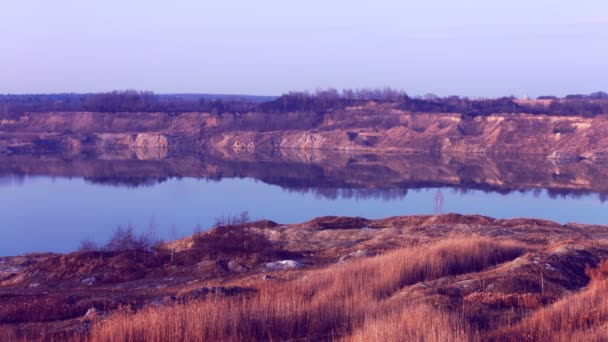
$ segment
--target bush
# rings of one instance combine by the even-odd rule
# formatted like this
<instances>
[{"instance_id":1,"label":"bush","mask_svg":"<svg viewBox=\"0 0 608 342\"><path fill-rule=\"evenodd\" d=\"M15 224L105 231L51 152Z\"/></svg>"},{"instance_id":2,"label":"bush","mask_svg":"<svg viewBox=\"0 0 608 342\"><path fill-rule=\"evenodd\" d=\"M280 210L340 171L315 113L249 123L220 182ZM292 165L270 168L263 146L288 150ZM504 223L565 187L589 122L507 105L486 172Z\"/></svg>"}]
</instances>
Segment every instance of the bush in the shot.
<instances>
[{"instance_id":1,"label":"bush","mask_svg":"<svg viewBox=\"0 0 608 342\"><path fill-rule=\"evenodd\" d=\"M126 227L118 226L103 247L91 240L87 239L81 241L78 251L84 252L101 251L115 252L136 251L152 251L154 247L163 242L158 237L153 226L152 226L145 232L138 235L135 231L135 227L129 224Z\"/></svg>"},{"instance_id":2,"label":"bush","mask_svg":"<svg viewBox=\"0 0 608 342\"><path fill-rule=\"evenodd\" d=\"M251 221L248 211L243 211L237 215L223 215L215 218L213 227L239 225L247 223Z\"/></svg>"},{"instance_id":3,"label":"bush","mask_svg":"<svg viewBox=\"0 0 608 342\"><path fill-rule=\"evenodd\" d=\"M129 225L125 228L119 226L104 247L104 250L116 252L129 251L127 250L149 251L160 242L153 231L149 230L139 235L136 234L132 225Z\"/></svg>"}]
</instances>

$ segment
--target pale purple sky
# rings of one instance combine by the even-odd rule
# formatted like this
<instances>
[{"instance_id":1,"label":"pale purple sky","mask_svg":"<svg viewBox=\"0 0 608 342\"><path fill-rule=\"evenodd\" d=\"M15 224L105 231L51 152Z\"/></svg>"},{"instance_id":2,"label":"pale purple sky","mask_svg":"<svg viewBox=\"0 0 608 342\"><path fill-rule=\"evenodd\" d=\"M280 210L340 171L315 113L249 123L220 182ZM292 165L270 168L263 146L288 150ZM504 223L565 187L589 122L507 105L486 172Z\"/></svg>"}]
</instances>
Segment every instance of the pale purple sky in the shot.
<instances>
[{"instance_id":1,"label":"pale purple sky","mask_svg":"<svg viewBox=\"0 0 608 342\"><path fill-rule=\"evenodd\" d=\"M291 90L326 88L391 87L403 89L413 95L431 92L441 95L491 96L584 93L608 89L608 0L522 0L500 1L489 0L349 1L189 0L164 1L144 0L83 1L79 0L8 0L0 2L0 93L90 92L132 88L165 93L191 92L275 95Z\"/></svg>"}]
</instances>

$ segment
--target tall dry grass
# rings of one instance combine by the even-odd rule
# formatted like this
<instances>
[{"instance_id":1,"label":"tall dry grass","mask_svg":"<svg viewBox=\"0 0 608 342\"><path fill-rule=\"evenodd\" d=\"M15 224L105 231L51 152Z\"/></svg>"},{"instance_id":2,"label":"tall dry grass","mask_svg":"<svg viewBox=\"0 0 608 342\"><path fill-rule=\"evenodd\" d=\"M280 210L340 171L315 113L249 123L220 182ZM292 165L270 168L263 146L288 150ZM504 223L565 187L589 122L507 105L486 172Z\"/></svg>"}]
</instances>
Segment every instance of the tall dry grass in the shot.
<instances>
[{"instance_id":1,"label":"tall dry grass","mask_svg":"<svg viewBox=\"0 0 608 342\"><path fill-rule=\"evenodd\" d=\"M417 304L378 318L368 320L350 336L345 337L344 342L357 342L380 341L388 342L411 341L446 342L475 341L479 340L479 335L470 329L468 325L457 315L445 310L440 310L426 304Z\"/></svg>"},{"instance_id":2,"label":"tall dry grass","mask_svg":"<svg viewBox=\"0 0 608 342\"><path fill-rule=\"evenodd\" d=\"M551 305L537 311L528 318L513 326L497 332L491 339L505 341L535 340L554 341L608 341L608 261L604 261L595 269L588 272L591 278L591 282L584 290L565 297Z\"/></svg>"},{"instance_id":3,"label":"tall dry grass","mask_svg":"<svg viewBox=\"0 0 608 342\"><path fill-rule=\"evenodd\" d=\"M285 340L296 339L333 340L344 338L356 341L375 336L396 340L403 336L428 336L427 341L466 340L475 335L454 316L448 313L441 313L426 305L413 306L406 308L391 301L391 296L404 287L418 282L480 270L519 256L524 250L520 245L509 241L498 242L483 238L449 240L426 247L396 250L381 256L359 260L307 272L303 278L283 283L273 282L263 282L258 285L258 292L254 295L193 302L181 305L145 309L135 313L123 311L95 324L91 332L91 341L202 341Z\"/></svg>"},{"instance_id":4,"label":"tall dry grass","mask_svg":"<svg viewBox=\"0 0 608 342\"><path fill-rule=\"evenodd\" d=\"M18 335L14 327L4 325L0 325L0 341L20 341L22 340Z\"/></svg>"}]
</instances>

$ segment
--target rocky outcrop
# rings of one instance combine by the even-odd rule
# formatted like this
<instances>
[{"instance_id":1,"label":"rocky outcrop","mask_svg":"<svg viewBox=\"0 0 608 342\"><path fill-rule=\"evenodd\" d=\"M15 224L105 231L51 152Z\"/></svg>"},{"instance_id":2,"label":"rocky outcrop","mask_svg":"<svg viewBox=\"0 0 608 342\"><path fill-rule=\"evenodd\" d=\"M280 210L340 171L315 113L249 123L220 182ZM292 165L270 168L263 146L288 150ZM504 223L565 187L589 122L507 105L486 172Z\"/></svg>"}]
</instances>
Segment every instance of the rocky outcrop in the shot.
<instances>
[{"instance_id":1,"label":"rocky outcrop","mask_svg":"<svg viewBox=\"0 0 608 342\"><path fill-rule=\"evenodd\" d=\"M608 150L608 137L605 133L608 128L608 118L556 117L519 114L498 114L486 117L464 118L457 114L415 114L403 113L398 115L392 114L397 124L388 128L358 126L348 129L339 128L304 131L272 132L226 132L221 135L211 137L210 146L216 148L229 148L234 150L301 149L321 149L368 152L394 152L409 153L413 152L470 153L517 153L541 155L551 159L598 159L606 157Z\"/></svg>"},{"instance_id":2,"label":"rocky outcrop","mask_svg":"<svg viewBox=\"0 0 608 342\"><path fill-rule=\"evenodd\" d=\"M318 150L316 149L384 153L438 152L447 153L507 153L534 154L553 159L603 159L608 157L608 116L584 117L498 113L490 116L469 117L456 113L410 113L386 104L333 110L319 115L323 119L307 127L294 125L281 130L270 130L260 123L273 119L268 113L261 122L248 120L251 115L195 113L172 115L165 113L34 113L22 115L18 120L2 120L0 127L0 149L6 151L34 150L43 148L90 149L144 148L164 149L177 147L197 150L204 149L226 150L249 153L264 152L281 149Z\"/></svg>"},{"instance_id":3,"label":"rocky outcrop","mask_svg":"<svg viewBox=\"0 0 608 342\"><path fill-rule=\"evenodd\" d=\"M300 268L303 266L300 262L292 260L283 260L279 261L271 262L264 264L264 268L269 271L280 271Z\"/></svg>"},{"instance_id":4,"label":"rocky outcrop","mask_svg":"<svg viewBox=\"0 0 608 342\"><path fill-rule=\"evenodd\" d=\"M137 134L131 146L138 148L149 148L168 149L168 139L164 135L160 134L140 133L142 134Z\"/></svg>"}]
</instances>

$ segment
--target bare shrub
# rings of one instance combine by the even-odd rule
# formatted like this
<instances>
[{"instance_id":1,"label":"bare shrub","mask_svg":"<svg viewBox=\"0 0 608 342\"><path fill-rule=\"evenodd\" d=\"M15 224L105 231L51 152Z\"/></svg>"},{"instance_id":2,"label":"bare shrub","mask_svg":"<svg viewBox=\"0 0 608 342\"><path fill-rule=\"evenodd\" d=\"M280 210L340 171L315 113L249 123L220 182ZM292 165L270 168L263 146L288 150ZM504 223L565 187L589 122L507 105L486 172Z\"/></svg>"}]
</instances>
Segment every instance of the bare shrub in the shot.
<instances>
[{"instance_id":1,"label":"bare shrub","mask_svg":"<svg viewBox=\"0 0 608 342\"><path fill-rule=\"evenodd\" d=\"M237 215L225 215L219 216L215 218L213 226L216 227L224 226L239 225L251 222L251 219L248 211L243 211Z\"/></svg>"},{"instance_id":2,"label":"bare shrub","mask_svg":"<svg viewBox=\"0 0 608 342\"><path fill-rule=\"evenodd\" d=\"M104 250L114 252L122 252L131 250L146 251L151 251L153 247L157 245L160 241L157 237L156 232L150 229L142 234L138 235L132 225L127 225L126 227L118 226L113 234L103 248Z\"/></svg>"},{"instance_id":3,"label":"bare shrub","mask_svg":"<svg viewBox=\"0 0 608 342\"><path fill-rule=\"evenodd\" d=\"M79 245L78 251L83 252L88 252L97 251L101 250L101 247L94 241L89 239L85 239L80 242L80 247Z\"/></svg>"},{"instance_id":4,"label":"bare shrub","mask_svg":"<svg viewBox=\"0 0 608 342\"><path fill-rule=\"evenodd\" d=\"M151 223L146 231L139 234L135 233L135 228L130 224L125 227L119 226L115 229L111 236L105 244L101 245L94 241L89 239L85 239L81 241L77 251L82 252L104 251L113 252L121 252L133 250L144 251L152 251L155 247L163 242L158 236L155 224Z\"/></svg>"}]
</instances>

